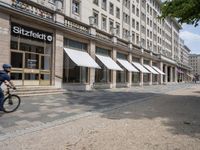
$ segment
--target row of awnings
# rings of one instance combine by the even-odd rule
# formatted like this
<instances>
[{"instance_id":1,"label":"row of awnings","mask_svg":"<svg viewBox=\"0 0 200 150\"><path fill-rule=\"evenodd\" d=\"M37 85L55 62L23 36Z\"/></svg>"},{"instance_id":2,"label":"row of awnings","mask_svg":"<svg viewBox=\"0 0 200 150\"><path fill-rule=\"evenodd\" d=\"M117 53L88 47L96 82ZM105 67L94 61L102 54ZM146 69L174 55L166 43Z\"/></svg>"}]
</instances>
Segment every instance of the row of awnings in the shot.
<instances>
[{"instance_id":1,"label":"row of awnings","mask_svg":"<svg viewBox=\"0 0 200 150\"><path fill-rule=\"evenodd\" d=\"M88 53L83 51L73 50L68 48L64 48L65 51L72 61L78 66L80 66L92 68L96 68L100 69L101 68ZM145 64L143 65L137 62L132 62L132 64L126 60L124 59L117 59L117 60L121 66L122 66L127 70L130 72L140 72L145 73L160 74L164 75L165 73L155 66L150 66ZM111 57L102 55L96 54L96 56L100 61L100 62L104 64L106 68L110 70L114 70L123 71L123 70Z\"/></svg>"}]
</instances>

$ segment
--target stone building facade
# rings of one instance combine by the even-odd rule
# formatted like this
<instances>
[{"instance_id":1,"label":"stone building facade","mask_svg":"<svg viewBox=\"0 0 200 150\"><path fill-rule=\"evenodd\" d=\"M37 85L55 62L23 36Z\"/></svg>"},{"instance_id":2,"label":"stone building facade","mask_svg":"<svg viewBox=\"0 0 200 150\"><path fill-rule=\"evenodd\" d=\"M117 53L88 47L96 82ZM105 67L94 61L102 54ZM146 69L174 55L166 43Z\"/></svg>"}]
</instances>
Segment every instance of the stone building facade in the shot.
<instances>
[{"instance_id":1,"label":"stone building facade","mask_svg":"<svg viewBox=\"0 0 200 150\"><path fill-rule=\"evenodd\" d=\"M7 63L11 63L13 67L11 76L15 83L22 86L28 85L32 86L35 85L39 86L48 85L70 89L88 90L92 88L105 88L128 87L138 85L145 85L174 83L178 82L178 70L182 70L183 75L189 73L189 68L179 64L181 54L180 52L179 31L182 27L173 19L160 20L157 18L160 14L160 8L161 2L158 0L89 0L32 0L28 1L24 0L0 0L0 60L0 64ZM185 78L184 81L190 80Z\"/></svg>"}]
</instances>

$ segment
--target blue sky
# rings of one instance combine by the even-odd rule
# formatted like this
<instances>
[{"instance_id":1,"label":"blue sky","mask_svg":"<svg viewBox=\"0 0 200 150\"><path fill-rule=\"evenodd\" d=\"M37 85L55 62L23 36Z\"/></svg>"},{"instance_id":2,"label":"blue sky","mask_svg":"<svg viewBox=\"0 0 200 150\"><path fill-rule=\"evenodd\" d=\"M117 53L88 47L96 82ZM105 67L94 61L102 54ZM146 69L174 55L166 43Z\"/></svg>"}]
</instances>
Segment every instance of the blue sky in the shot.
<instances>
[{"instance_id":1,"label":"blue sky","mask_svg":"<svg viewBox=\"0 0 200 150\"><path fill-rule=\"evenodd\" d=\"M184 28L180 31L180 36L184 41L185 44L189 49L190 47L191 53L200 54L200 26L195 27L191 25L187 25L185 23L182 27Z\"/></svg>"}]
</instances>

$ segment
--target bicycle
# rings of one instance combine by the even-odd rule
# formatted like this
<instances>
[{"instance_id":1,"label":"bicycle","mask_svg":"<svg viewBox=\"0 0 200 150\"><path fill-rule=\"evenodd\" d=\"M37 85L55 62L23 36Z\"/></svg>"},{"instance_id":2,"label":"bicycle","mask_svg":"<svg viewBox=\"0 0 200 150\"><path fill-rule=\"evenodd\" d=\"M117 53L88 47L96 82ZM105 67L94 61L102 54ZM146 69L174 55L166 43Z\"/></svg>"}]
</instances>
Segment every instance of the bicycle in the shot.
<instances>
[{"instance_id":1,"label":"bicycle","mask_svg":"<svg viewBox=\"0 0 200 150\"><path fill-rule=\"evenodd\" d=\"M20 105L21 101L21 99L18 95L12 94L11 95L10 88L8 87L6 92L5 97L3 101L3 111L6 113L10 113L16 111Z\"/></svg>"}]
</instances>

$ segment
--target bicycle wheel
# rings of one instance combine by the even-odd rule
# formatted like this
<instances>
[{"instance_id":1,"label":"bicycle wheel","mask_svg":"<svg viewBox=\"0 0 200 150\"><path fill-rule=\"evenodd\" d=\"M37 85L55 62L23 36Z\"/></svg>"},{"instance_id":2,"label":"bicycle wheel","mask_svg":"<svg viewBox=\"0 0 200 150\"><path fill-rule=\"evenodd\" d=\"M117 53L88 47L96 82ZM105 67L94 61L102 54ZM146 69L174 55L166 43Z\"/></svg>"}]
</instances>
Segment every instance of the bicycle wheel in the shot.
<instances>
[{"instance_id":1,"label":"bicycle wheel","mask_svg":"<svg viewBox=\"0 0 200 150\"><path fill-rule=\"evenodd\" d=\"M3 106L3 111L7 113L8 113L16 111L19 106L21 102L21 100L19 96L15 95L11 95L9 96L4 99Z\"/></svg>"}]
</instances>

